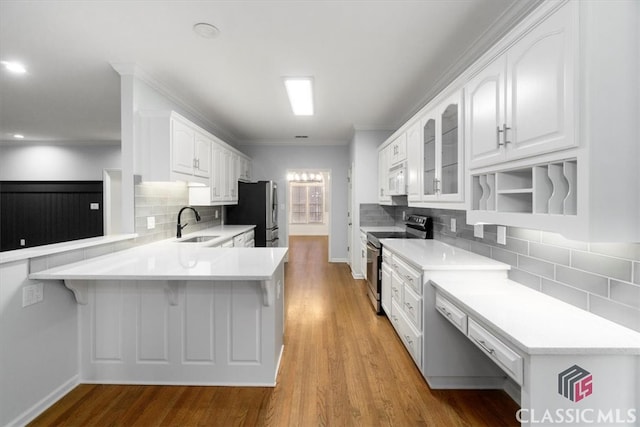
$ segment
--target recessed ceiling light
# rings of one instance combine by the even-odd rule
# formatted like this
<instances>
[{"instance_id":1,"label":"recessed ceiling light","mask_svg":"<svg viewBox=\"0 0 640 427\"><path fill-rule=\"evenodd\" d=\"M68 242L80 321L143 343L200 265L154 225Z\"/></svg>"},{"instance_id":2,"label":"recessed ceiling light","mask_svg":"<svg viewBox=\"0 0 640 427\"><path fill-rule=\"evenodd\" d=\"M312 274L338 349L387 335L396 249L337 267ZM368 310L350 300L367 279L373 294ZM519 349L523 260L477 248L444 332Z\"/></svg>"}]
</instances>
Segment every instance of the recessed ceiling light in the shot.
<instances>
[{"instance_id":1,"label":"recessed ceiling light","mask_svg":"<svg viewBox=\"0 0 640 427\"><path fill-rule=\"evenodd\" d=\"M24 135L20 134L15 134L14 133L13 138L18 139L23 139L25 138Z\"/></svg>"},{"instance_id":2,"label":"recessed ceiling light","mask_svg":"<svg viewBox=\"0 0 640 427\"><path fill-rule=\"evenodd\" d=\"M8 61L0 61L4 66L6 70L16 74L22 74L26 73L26 69L24 65L18 62Z\"/></svg>"},{"instance_id":3,"label":"recessed ceiling light","mask_svg":"<svg viewBox=\"0 0 640 427\"><path fill-rule=\"evenodd\" d=\"M285 77L284 82L290 102L294 115L305 116L310 116L314 114L313 102L312 77L297 77L293 78Z\"/></svg>"},{"instance_id":4,"label":"recessed ceiling light","mask_svg":"<svg viewBox=\"0 0 640 427\"><path fill-rule=\"evenodd\" d=\"M193 31L198 35L204 38L212 39L217 37L220 33L219 29L213 25L208 23L196 23L193 27Z\"/></svg>"}]
</instances>

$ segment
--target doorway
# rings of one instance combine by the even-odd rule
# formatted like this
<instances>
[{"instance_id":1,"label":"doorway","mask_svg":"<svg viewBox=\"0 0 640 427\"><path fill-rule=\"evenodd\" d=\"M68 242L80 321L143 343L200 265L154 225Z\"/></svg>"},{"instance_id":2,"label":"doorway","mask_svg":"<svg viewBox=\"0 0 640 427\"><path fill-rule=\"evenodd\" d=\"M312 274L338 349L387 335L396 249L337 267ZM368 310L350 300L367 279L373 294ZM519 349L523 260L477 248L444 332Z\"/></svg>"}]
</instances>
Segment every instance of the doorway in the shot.
<instances>
[{"instance_id":1,"label":"doorway","mask_svg":"<svg viewBox=\"0 0 640 427\"><path fill-rule=\"evenodd\" d=\"M330 224L330 171L326 170L306 169L287 170L287 202L288 234L292 236L329 236Z\"/></svg>"}]
</instances>

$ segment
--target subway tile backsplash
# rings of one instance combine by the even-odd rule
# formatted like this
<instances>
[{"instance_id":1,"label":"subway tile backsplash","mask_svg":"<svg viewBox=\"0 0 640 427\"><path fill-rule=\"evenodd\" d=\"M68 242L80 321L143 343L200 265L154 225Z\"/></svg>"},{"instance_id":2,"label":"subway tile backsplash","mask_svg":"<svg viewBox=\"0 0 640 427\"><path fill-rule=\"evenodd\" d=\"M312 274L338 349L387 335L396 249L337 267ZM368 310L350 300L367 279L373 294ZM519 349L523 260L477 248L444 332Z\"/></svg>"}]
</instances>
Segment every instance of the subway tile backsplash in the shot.
<instances>
[{"instance_id":1,"label":"subway tile backsplash","mask_svg":"<svg viewBox=\"0 0 640 427\"><path fill-rule=\"evenodd\" d=\"M558 234L507 226L507 245L497 244L496 225L484 225L484 239L473 237L473 226L466 224L466 212L440 209L422 209L396 206L398 207L379 207L380 216L389 215L395 218L395 225L403 225L402 217L403 211L407 214L415 213L432 216L434 220L434 238L450 244L512 265L509 277L514 281L630 328L640 331L640 243L593 243L569 240ZM450 231L450 218L457 218L457 229L455 233ZM364 210L377 211L370 204Z\"/></svg>"},{"instance_id":2,"label":"subway tile backsplash","mask_svg":"<svg viewBox=\"0 0 640 427\"><path fill-rule=\"evenodd\" d=\"M135 230L139 237L135 240L137 244L143 244L170 238L176 236L177 215L180 209L189 204L188 186L184 183L176 182L143 182L135 185ZM219 206L194 206L201 217L201 222L196 222L194 213L190 210L185 210L181 218L182 224L188 223L187 227L183 229L183 235L221 224L222 212ZM155 229L147 230L147 218L151 216L155 217Z\"/></svg>"}]
</instances>

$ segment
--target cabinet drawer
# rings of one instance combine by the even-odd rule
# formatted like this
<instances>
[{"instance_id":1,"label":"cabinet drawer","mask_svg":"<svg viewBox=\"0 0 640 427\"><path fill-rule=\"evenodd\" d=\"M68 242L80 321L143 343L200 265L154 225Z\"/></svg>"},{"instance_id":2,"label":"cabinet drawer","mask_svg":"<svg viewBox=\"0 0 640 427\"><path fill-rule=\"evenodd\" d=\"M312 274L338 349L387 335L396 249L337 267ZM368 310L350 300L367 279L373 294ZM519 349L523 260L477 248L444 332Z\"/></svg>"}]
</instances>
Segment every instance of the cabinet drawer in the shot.
<instances>
[{"instance_id":1,"label":"cabinet drawer","mask_svg":"<svg viewBox=\"0 0 640 427\"><path fill-rule=\"evenodd\" d=\"M410 322L403 313L403 311L397 303L393 300L392 305L392 312L396 319L396 323L394 326L403 343L416 364L422 370L421 356L422 352L422 334L413 327Z\"/></svg>"},{"instance_id":2,"label":"cabinet drawer","mask_svg":"<svg viewBox=\"0 0 640 427\"><path fill-rule=\"evenodd\" d=\"M244 235L238 235L233 238L233 243L234 247L244 247L245 237Z\"/></svg>"},{"instance_id":3,"label":"cabinet drawer","mask_svg":"<svg viewBox=\"0 0 640 427\"><path fill-rule=\"evenodd\" d=\"M402 303L404 312L408 318L413 324L417 329L418 331L422 331L422 298L414 293L408 286L403 286L403 298Z\"/></svg>"},{"instance_id":4,"label":"cabinet drawer","mask_svg":"<svg viewBox=\"0 0 640 427\"><path fill-rule=\"evenodd\" d=\"M394 270L402 280L414 290L418 295L422 295L422 283L421 279L422 275L422 271L417 269L413 267L401 260L394 256L391 265L393 266Z\"/></svg>"},{"instance_id":5,"label":"cabinet drawer","mask_svg":"<svg viewBox=\"0 0 640 427\"><path fill-rule=\"evenodd\" d=\"M247 242L255 239L255 232L253 229L249 231L244 233L245 239Z\"/></svg>"},{"instance_id":6,"label":"cabinet drawer","mask_svg":"<svg viewBox=\"0 0 640 427\"><path fill-rule=\"evenodd\" d=\"M224 242L220 245L221 247L226 248L233 247L234 245L234 241L235 240L231 239Z\"/></svg>"},{"instance_id":7,"label":"cabinet drawer","mask_svg":"<svg viewBox=\"0 0 640 427\"><path fill-rule=\"evenodd\" d=\"M474 321L470 317L468 320L468 336L479 348L493 360L512 378L520 385L522 385L523 377L523 361L522 357L501 340Z\"/></svg>"},{"instance_id":8,"label":"cabinet drawer","mask_svg":"<svg viewBox=\"0 0 640 427\"><path fill-rule=\"evenodd\" d=\"M400 279L395 272L392 272L391 277L391 294L393 299L399 303L397 304L402 304L403 283L401 279Z\"/></svg>"},{"instance_id":9,"label":"cabinet drawer","mask_svg":"<svg viewBox=\"0 0 640 427\"><path fill-rule=\"evenodd\" d=\"M437 311L439 312L448 320L459 329L462 333L467 334L467 315L439 293L437 293L436 296L435 306Z\"/></svg>"}]
</instances>

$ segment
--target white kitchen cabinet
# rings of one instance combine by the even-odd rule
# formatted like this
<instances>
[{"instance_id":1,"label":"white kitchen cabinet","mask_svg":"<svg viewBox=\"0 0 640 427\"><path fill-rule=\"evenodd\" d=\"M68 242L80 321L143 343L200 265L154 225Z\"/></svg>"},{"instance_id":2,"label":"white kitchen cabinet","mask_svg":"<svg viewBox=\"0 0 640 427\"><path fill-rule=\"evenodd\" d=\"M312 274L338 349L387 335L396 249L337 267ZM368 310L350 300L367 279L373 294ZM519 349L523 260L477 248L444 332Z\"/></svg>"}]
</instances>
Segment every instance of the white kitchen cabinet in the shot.
<instances>
[{"instance_id":1,"label":"white kitchen cabinet","mask_svg":"<svg viewBox=\"0 0 640 427\"><path fill-rule=\"evenodd\" d=\"M460 91L444 100L424 115L421 122L422 126L423 146L423 188L422 201L426 202L435 201L447 201L458 202L463 200L464 190L464 148L460 131L463 125L461 112L462 100L462 95Z\"/></svg>"},{"instance_id":2,"label":"white kitchen cabinet","mask_svg":"<svg viewBox=\"0 0 640 427\"><path fill-rule=\"evenodd\" d=\"M466 139L470 149L470 169L559 150L577 145L577 141L574 137L574 111L576 107L574 88L576 84L575 67L576 35L577 27L571 4L561 8L532 28L497 58L490 63L469 81L465 87L467 112L466 125Z\"/></svg>"},{"instance_id":3,"label":"white kitchen cabinet","mask_svg":"<svg viewBox=\"0 0 640 427\"><path fill-rule=\"evenodd\" d=\"M403 133L399 135L391 142L389 150L389 165L392 166L397 164L406 160L407 156L407 145L406 134Z\"/></svg>"},{"instance_id":4,"label":"white kitchen cabinet","mask_svg":"<svg viewBox=\"0 0 640 427\"><path fill-rule=\"evenodd\" d=\"M392 201L389 191L388 184L389 186L389 162L390 146L388 145L379 150L378 155L378 184L379 190L378 194L379 200L379 204L384 205L391 205Z\"/></svg>"},{"instance_id":5,"label":"white kitchen cabinet","mask_svg":"<svg viewBox=\"0 0 640 427\"><path fill-rule=\"evenodd\" d=\"M418 120L409 127L406 132L407 148L407 194L408 202L418 202L422 200L422 185L423 171L422 152L423 150L421 138L421 122Z\"/></svg>"},{"instance_id":6,"label":"white kitchen cabinet","mask_svg":"<svg viewBox=\"0 0 640 427\"><path fill-rule=\"evenodd\" d=\"M570 2L564 3L546 2L524 21L498 46L486 54L489 59L501 50L505 52L471 79L466 87L466 134L468 145L470 204L467 219L469 224L488 223L556 232L572 240L618 242L634 242L640 240L640 204L638 158L640 92L628 89L638 86L637 64L640 57L640 42L637 36L640 19L637 2ZM507 133L490 134L492 128L503 130L506 123ZM489 93L504 84L499 95ZM575 37L579 29L580 43ZM502 68L505 75L497 77Z\"/></svg>"},{"instance_id":7,"label":"white kitchen cabinet","mask_svg":"<svg viewBox=\"0 0 640 427\"><path fill-rule=\"evenodd\" d=\"M247 182L251 181L251 160L247 157L243 155L239 155L238 158L238 180Z\"/></svg>"},{"instance_id":8,"label":"white kitchen cabinet","mask_svg":"<svg viewBox=\"0 0 640 427\"><path fill-rule=\"evenodd\" d=\"M385 313L391 313L392 293L391 287L392 279L392 270L389 264L383 263L381 269L381 305Z\"/></svg>"},{"instance_id":9,"label":"white kitchen cabinet","mask_svg":"<svg viewBox=\"0 0 640 427\"><path fill-rule=\"evenodd\" d=\"M362 276L366 281L367 277L367 242L368 244L367 235L365 232L360 232L360 247L361 251L360 258L360 267Z\"/></svg>"},{"instance_id":10,"label":"white kitchen cabinet","mask_svg":"<svg viewBox=\"0 0 640 427\"><path fill-rule=\"evenodd\" d=\"M141 175L144 181L181 181L194 182L208 185L210 174L210 163L212 138L203 130L185 118L174 112L141 111L139 115L140 133L140 155L136 158L135 172Z\"/></svg>"}]
</instances>

